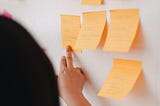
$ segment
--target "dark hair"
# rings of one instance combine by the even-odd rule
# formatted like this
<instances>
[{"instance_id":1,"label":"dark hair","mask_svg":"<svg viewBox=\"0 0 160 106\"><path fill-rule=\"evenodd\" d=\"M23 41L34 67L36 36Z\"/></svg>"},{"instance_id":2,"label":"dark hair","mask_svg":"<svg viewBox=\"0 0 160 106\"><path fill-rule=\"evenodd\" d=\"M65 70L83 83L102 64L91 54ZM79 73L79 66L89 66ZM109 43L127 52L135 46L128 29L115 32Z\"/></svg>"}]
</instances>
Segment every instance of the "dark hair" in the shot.
<instances>
[{"instance_id":1,"label":"dark hair","mask_svg":"<svg viewBox=\"0 0 160 106\"><path fill-rule=\"evenodd\" d=\"M10 19L0 16L0 99L0 106L59 106L58 93L56 78L53 67L52 66L49 60L43 51L40 47L30 35L22 26Z\"/></svg>"}]
</instances>

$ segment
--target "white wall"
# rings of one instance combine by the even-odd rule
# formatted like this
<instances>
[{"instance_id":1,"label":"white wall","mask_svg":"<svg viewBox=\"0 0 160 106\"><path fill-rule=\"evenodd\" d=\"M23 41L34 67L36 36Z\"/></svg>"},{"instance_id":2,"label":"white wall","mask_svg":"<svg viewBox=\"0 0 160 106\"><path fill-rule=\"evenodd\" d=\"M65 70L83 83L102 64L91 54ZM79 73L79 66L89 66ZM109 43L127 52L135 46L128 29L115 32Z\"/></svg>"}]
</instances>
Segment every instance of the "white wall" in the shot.
<instances>
[{"instance_id":1,"label":"white wall","mask_svg":"<svg viewBox=\"0 0 160 106\"><path fill-rule=\"evenodd\" d=\"M105 0L105 4L101 6L84 6L80 4L81 0L24 0L18 3L11 2L15 0L0 0L0 10L6 9L13 14L14 18L29 30L41 46L46 49L46 52L54 66L57 73L59 69L59 60L62 55L65 55L65 51L61 47L60 17L60 14L70 14L81 15L82 12L88 11L107 10L113 9L134 8L140 8L141 30L137 42L134 46L129 53L102 52L100 49L93 51L88 50L84 50L82 54L75 54L75 63L85 69L85 73L88 79L84 91L87 98L89 99L93 106L160 106L160 55L160 37L158 28L160 28L160 0ZM143 61L143 73L136 84L136 85L127 97L121 100L117 100L106 98L98 97L96 96L101 87L104 82L109 71L112 65L112 59L115 57L119 58L132 59L137 59ZM62 101L62 106L66 106L65 105ZM109 20L109 12L108 14L108 22Z\"/></svg>"}]
</instances>

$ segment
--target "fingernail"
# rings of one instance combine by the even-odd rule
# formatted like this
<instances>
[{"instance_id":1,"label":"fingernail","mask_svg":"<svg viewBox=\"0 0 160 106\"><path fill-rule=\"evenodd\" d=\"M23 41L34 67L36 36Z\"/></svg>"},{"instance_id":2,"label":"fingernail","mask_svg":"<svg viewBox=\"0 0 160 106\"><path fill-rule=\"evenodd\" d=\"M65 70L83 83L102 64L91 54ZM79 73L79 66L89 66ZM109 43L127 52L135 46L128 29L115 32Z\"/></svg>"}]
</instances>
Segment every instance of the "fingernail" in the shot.
<instances>
[{"instance_id":1,"label":"fingernail","mask_svg":"<svg viewBox=\"0 0 160 106\"><path fill-rule=\"evenodd\" d=\"M68 53L69 52L72 50L70 45L69 44L66 48Z\"/></svg>"},{"instance_id":2,"label":"fingernail","mask_svg":"<svg viewBox=\"0 0 160 106\"><path fill-rule=\"evenodd\" d=\"M61 59L65 59L65 55L64 57L63 55Z\"/></svg>"},{"instance_id":3,"label":"fingernail","mask_svg":"<svg viewBox=\"0 0 160 106\"><path fill-rule=\"evenodd\" d=\"M70 45L67 45L67 49L71 48L70 47Z\"/></svg>"}]
</instances>

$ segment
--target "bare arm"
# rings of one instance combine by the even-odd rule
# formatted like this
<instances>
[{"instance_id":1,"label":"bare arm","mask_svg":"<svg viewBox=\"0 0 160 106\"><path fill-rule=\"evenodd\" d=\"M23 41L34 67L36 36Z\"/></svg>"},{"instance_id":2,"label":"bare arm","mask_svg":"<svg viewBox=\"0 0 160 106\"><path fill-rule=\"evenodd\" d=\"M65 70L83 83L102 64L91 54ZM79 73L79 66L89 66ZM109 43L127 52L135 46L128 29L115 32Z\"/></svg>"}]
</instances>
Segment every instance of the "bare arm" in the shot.
<instances>
[{"instance_id":1,"label":"bare arm","mask_svg":"<svg viewBox=\"0 0 160 106\"><path fill-rule=\"evenodd\" d=\"M61 57L60 70L58 78L58 82L60 93L60 95L64 100L67 104L67 106L91 106L90 104L85 97L84 97L82 92L85 81L85 77L84 76L81 72L81 69L79 68L74 68L72 58L72 50L70 46L67 46L66 51L66 56Z\"/></svg>"}]
</instances>

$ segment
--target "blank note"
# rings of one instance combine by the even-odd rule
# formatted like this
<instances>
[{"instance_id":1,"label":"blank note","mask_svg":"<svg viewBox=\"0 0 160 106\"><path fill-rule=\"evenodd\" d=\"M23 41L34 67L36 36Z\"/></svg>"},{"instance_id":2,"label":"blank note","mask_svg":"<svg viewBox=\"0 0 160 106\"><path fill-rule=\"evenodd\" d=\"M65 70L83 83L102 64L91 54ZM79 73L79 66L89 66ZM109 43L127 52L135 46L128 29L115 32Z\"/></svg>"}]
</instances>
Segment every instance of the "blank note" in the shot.
<instances>
[{"instance_id":1,"label":"blank note","mask_svg":"<svg viewBox=\"0 0 160 106\"><path fill-rule=\"evenodd\" d=\"M111 10L110 13L111 17L110 18L110 24L107 37L105 44L103 48L104 51L108 51L123 52L128 52L130 49L132 45L136 35L139 24L139 10L137 9L127 9L125 10Z\"/></svg>"},{"instance_id":2,"label":"blank note","mask_svg":"<svg viewBox=\"0 0 160 106\"><path fill-rule=\"evenodd\" d=\"M87 5L99 5L103 4L103 0L82 0L82 4Z\"/></svg>"},{"instance_id":3,"label":"blank note","mask_svg":"<svg viewBox=\"0 0 160 106\"><path fill-rule=\"evenodd\" d=\"M71 47L72 47L74 51L78 51L78 52L82 50L80 49L76 49L74 46L77 40L78 35L80 30L80 16L68 15L61 15L61 24L62 40L62 47L65 48L66 48L67 45L71 45Z\"/></svg>"},{"instance_id":4,"label":"blank note","mask_svg":"<svg viewBox=\"0 0 160 106\"><path fill-rule=\"evenodd\" d=\"M142 68L142 63L139 61L131 60L117 59L112 60L114 61L112 68L106 80L99 93L98 92L98 96L100 96L104 97L120 99L123 98L128 95L129 91L130 92L138 78L139 74L140 75Z\"/></svg>"},{"instance_id":5,"label":"blank note","mask_svg":"<svg viewBox=\"0 0 160 106\"><path fill-rule=\"evenodd\" d=\"M100 41L103 34L104 28L107 28L105 27L106 21L106 11L99 11L97 12L87 12L83 13L83 21L81 29L79 35L78 39L75 46L76 48L89 49L93 50L96 49Z\"/></svg>"}]
</instances>

